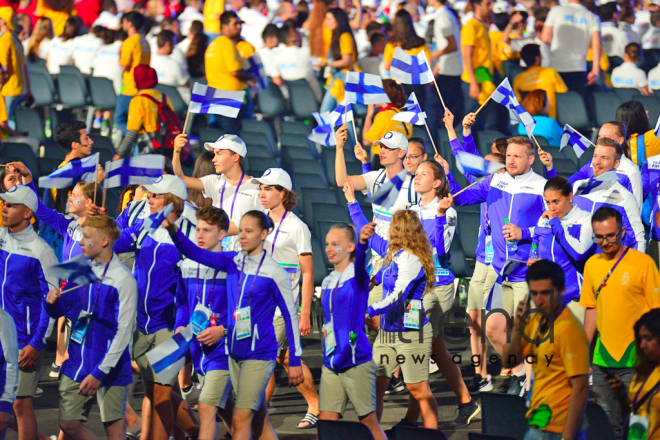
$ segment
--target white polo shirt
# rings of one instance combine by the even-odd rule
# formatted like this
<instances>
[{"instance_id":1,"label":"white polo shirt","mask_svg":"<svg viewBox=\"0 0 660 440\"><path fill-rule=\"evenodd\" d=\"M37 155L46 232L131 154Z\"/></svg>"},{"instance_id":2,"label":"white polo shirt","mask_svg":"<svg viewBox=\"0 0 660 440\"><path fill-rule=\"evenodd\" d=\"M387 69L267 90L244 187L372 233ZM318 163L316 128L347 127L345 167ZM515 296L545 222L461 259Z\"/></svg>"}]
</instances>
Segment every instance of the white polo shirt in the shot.
<instances>
[{"instance_id":1,"label":"white polo shirt","mask_svg":"<svg viewBox=\"0 0 660 440\"><path fill-rule=\"evenodd\" d=\"M154 53L151 54L151 67L157 72L159 85L160 84L177 87L180 95L185 102L189 102L191 94L188 84L190 76L189 75L186 68L182 65L171 55L165 55Z\"/></svg>"},{"instance_id":2,"label":"white polo shirt","mask_svg":"<svg viewBox=\"0 0 660 440\"><path fill-rule=\"evenodd\" d=\"M94 56L98 49L103 45L103 41L99 38L89 32L88 34L77 37L73 40L74 42L73 59L76 66L82 74L90 75L91 73Z\"/></svg>"},{"instance_id":3,"label":"white polo shirt","mask_svg":"<svg viewBox=\"0 0 660 440\"><path fill-rule=\"evenodd\" d=\"M307 79L311 71L311 60L309 47L300 47L293 46L287 47L278 48L274 58L278 61L277 70L279 71L281 78L285 81L292 81L304 79Z\"/></svg>"},{"instance_id":4,"label":"white polo shirt","mask_svg":"<svg viewBox=\"0 0 660 440\"><path fill-rule=\"evenodd\" d=\"M93 76L98 77L102 77L110 79L113 83L114 88L117 95L121 93L123 72L119 64L120 55L121 41L116 41L109 45L102 45L96 52L92 61L92 66Z\"/></svg>"},{"instance_id":5,"label":"white polo shirt","mask_svg":"<svg viewBox=\"0 0 660 440\"><path fill-rule=\"evenodd\" d=\"M646 32L642 38L642 48L646 50L649 49L660 49L660 28L654 26L650 26L649 30Z\"/></svg>"},{"instance_id":6,"label":"white polo shirt","mask_svg":"<svg viewBox=\"0 0 660 440\"><path fill-rule=\"evenodd\" d=\"M463 72L463 64L461 50L461 34L460 27L456 18L446 5L444 5L437 9L433 17L434 23L433 32L435 47L436 50L442 50L448 46L448 42L447 37L453 36L457 47L457 50L439 57L438 62L440 69L440 75L453 76L461 76Z\"/></svg>"},{"instance_id":7,"label":"white polo shirt","mask_svg":"<svg viewBox=\"0 0 660 440\"><path fill-rule=\"evenodd\" d=\"M660 90L660 65L659 65L649 71L648 76L648 83L650 91L656 90Z\"/></svg>"},{"instance_id":8,"label":"white polo shirt","mask_svg":"<svg viewBox=\"0 0 660 440\"><path fill-rule=\"evenodd\" d=\"M185 36L189 35L190 28L192 24L195 20L201 21L203 23L205 19L203 14L195 8L190 6L186 6L186 7L178 17L180 28L181 34Z\"/></svg>"},{"instance_id":9,"label":"white polo shirt","mask_svg":"<svg viewBox=\"0 0 660 440\"><path fill-rule=\"evenodd\" d=\"M651 26L650 21L651 12L647 10L643 9L641 10L635 11L635 20L634 29L640 36L640 38L643 38L645 34L649 31Z\"/></svg>"},{"instance_id":10,"label":"white polo shirt","mask_svg":"<svg viewBox=\"0 0 660 440\"><path fill-rule=\"evenodd\" d=\"M624 30L617 28L615 24L611 22L601 22L602 47L606 55L609 57L615 56L623 59L625 48L626 45L632 42L628 34Z\"/></svg>"},{"instance_id":11,"label":"white polo shirt","mask_svg":"<svg viewBox=\"0 0 660 440\"><path fill-rule=\"evenodd\" d=\"M241 36L248 42L253 45L255 49L260 49L263 45L263 41L262 34L265 27L269 22L269 19L258 11L250 8L244 7L239 10L237 14L243 23L242 25Z\"/></svg>"},{"instance_id":12,"label":"white polo shirt","mask_svg":"<svg viewBox=\"0 0 660 440\"><path fill-rule=\"evenodd\" d=\"M600 31L599 18L581 5L572 3L564 6L554 6L549 13L544 25L553 27L553 36L551 46L551 67L560 72L586 72L586 59L591 42L592 32Z\"/></svg>"},{"instance_id":13,"label":"white polo shirt","mask_svg":"<svg viewBox=\"0 0 660 440\"><path fill-rule=\"evenodd\" d=\"M389 209L385 209L380 205L372 204L373 214L373 219L376 224L375 233L384 239L389 240L389 229L393 214L400 210L404 210L418 202L419 196L414 190L412 183L412 176L408 174L404 181L401 189L393 205ZM386 174L384 169L377 171L372 171L362 175L365 180L367 189L362 191L364 194L371 193L372 195L386 182Z\"/></svg>"},{"instance_id":14,"label":"white polo shirt","mask_svg":"<svg viewBox=\"0 0 660 440\"><path fill-rule=\"evenodd\" d=\"M269 48L263 47L257 51L263 66L264 72L268 77L275 77L280 76L278 69L277 52L281 47Z\"/></svg>"},{"instance_id":15,"label":"white polo shirt","mask_svg":"<svg viewBox=\"0 0 660 440\"><path fill-rule=\"evenodd\" d=\"M633 42L637 43L641 45L641 37L639 33L634 29L634 26L626 22L619 22L618 27L620 29L624 31L628 36L631 42Z\"/></svg>"},{"instance_id":16,"label":"white polo shirt","mask_svg":"<svg viewBox=\"0 0 660 440\"><path fill-rule=\"evenodd\" d=\"M73 55L75 44L74 39L70 39L65 41L60 37L55 37L51 42L47 63L49 73L54 75L60 73L60 65L73 65Z\"/></svg>"},{"instance_id":17,"label":"white polo shirt","mask_svg":"<svg viewBox=\"0 0 660 440\"><path fill-rule=\"evenodd\" d=\"M645 72L633 63L623 63L623 64L613 69L611 76L611 81L614 88L627 88L640 89L647 85L647 78Z\"/></svg>"}]
</instances>

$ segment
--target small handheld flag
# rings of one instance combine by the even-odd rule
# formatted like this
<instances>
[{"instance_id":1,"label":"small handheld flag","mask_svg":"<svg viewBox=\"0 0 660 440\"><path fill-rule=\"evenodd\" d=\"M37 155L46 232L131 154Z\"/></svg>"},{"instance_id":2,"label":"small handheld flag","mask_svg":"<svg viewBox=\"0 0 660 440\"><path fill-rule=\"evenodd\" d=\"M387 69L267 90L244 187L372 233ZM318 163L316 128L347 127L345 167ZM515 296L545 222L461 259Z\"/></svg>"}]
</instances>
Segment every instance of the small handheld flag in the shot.
<instances>
[{"instance_id":1,"label":"small handheld flag","mask_svg":"<svg viewBox=\"0 0 660 440\"><path fill-rule=\"evenodd\" d=\"M486 301L485 310L490 311L496 309L503 309L502 284L518 263L520 261L508 259L505 263L488 295Z\"/></svg>"},{"instance_id":2,"label":"small handheld flag","mask_svg":"<svg viewBox=\"0 0 660 440\"><path fill-rule=\"evenodd\" d=\"M656 137L656 138L660 139L660 115L654 129L654 134Z\"/></svg>"},{"instance_id":3,"label":"small handheld flag","mask_svg":"<svg viewBox=\"0 0 660 440\"><path fill-rule=\"evenodd\" d=\"M434 81L432 71L427 59L424 50L415 55L408 54L400 47L396 47L390 68L391 78L405 84L427 84Z\"/></svg>"},{"instance_id":4,"label":"small handheld flag","mask_svg":"<svg viewBox=\"0 0 660 440\"><path fill-rule=\"evenodd\" d=\"M463 174L468 173L477 178L488 176L497 172L506 167L503 164L487 160L479 156L462 151L456 153L456 163L458 168L462 170Z\"/></svg>"},{"instance_id":5,"label":"small handheld flag","mask_svg":"<svg viewBox=\"0 0 660 440\"><path fill-rule=\"evenodd\" d=\"M96 181L99 161L100 153L97 153L79 160L74 160L67 163L50 174L39 178L39 187L44 188L65 188L73 185L81 181L92 182Z\"/></svg>"},{"instance_id":6,"label":"small handheld flag","mask_svg":"<svg viewBox=\"0 0 660 440\"><path fill-rule=\"evenodd\" d=\"M376 75L366 73L350 71L345 73L345 100L350 103L357 104L370 104L389 103L390 99L384 91L381 77Z\"/></svg>"},{"instance_id":7,"label":"small handheld flag","mask_svg":"<svg viewBox=\"0 0 660 440\"><path fill-rule=\"evenodd\" d=\"M104 181L104 189L135 184L140 185L150 184L162 176L165 163L165 158L160 155L143 155L120 160L106 162L105 170L106 174Z\"/></svg>"},{"instance_id":8,"label":"small handheld flag","mask_svg":"<svg viewBox=\"0 0 660 440\"><path fill-rule=\"evenodd\" d=\"M313 142L327 146L333 146L337 144L336 138L333 127L330 121L331 119L330 112L318 113L316 112L312 114L317 121L318 125L307 138Z\"/></svg>"},{"instance_id":9,"label":"small handheld flag","mask_svg":"<svg viewBox=\"0 0 660 440\"><path fill-rule=\"evenodd\" d=\"M407 171L405 168L390 180L384 183L371 197L367 198L367 201L376 205L380 205L383 209L387 209L392 206L395 202L402 187L404 181L407 175Z\"/></svg>"},{"instance_id":10,"label":"small handheld flag","mask_svg":"<svg viewBox=\"0 0 660 440\"><path fill-rule=\"evenodd\" d=\"M255 53L246 60L249 65L248 71L257 79L257 82L255 88L257 92L265 90L268 86L268 78L266 74L260 57L257 52Z\"/></svg>"},{"instance_id":11,"label":"small handheld flag","mask_svg":"<svg viewBox=\"0 0 660 440\"><path fill-rule=\"evenodd\" d=\"M580 195L584 196L591 193L610 187L611 184L617 182L618 180L616 173L613 171L609 171L596 177L586 180L576 182L576 187L574 190L574 195L576 196Z\"/></svg>"},{"instance_id":12,"label":"small handheld flag","mask_svg":"<svg viewBox=\"0 0 660 440\"><path fill-rule=\"evenodd\" d=\"M190 103L188 109L188 113L215 114L222 115L227 117L236 118L240 111L245 95L245 91L227 91L213 88L199 83L195 83L193 89Z\"/></svg>"},{"instance_id":13,"label":"small handheld flag","mask_svg":"<svg viewBox=\"0 0 660 440\"><path fill-rule=\"evenodd\" d=\"M168 383L176 377L184 366L190 343L192 339L192 325L188 324L183 330L146 353L146 356L158 378L163 383Z\"/></svg>"},{"instance_id":14,"label":"small handheld flag","mask_svg":"<svg viewBox=\"0 0 660 440\"><path fill-rule=\"evenodd\" d=\"M585 137L578 132L572 127L567 124L564 127L562 136L561 140L560 151L567 146L572 146L575 153L578 158L580 158L588 148L592 145L590 141Z\"/></svg>"},{"instance_id":15,"label":"small handheld flag","mask_svg":"<svg viewBox=\"0 0 660 440\"><path fill-rule=\"evenodd\" d=\"M406 103L399 113L396 113L391 119L409 123L416 125L424 125L426 122L426 113L422 111L418 102L416 96L414 92L412 92Z\"/></svg>"},{"instance_id":16,"label":"small handheld flag","mask_svg":"<svg viewBox=\"0 0 660 440\"><path fill-rule=\"evenodd\" d=\"M509 110L511 125L522 123L527 129L530 136L534 129L536 123L531 114L521 106L516 97L507 78L506 77L493 93L491 96L493 100L505 106Z\"/></svg>"},{"instance_id":17,"label":"small handheld flag","mask_svg":"<svg viewBox=\"0 0 660 440\"><path fill-rule=\"evenodd\" d=\"M163 222L174 209L172 202L162 209L155 213L144 219L141 229L146 230L151 234L160 227Z\"/></svg>"},{"instance_id":18,"label":"small handheld flag","mask_svg":"<svg viewBox=\"0 0 660 440\"><path fill-rule=\"evenodd\" d=\"M101 279L94 273L89 259L82 254L81 254L67 261L50 267L49 274L54 277L82 286L94 283L101 281Z\"/></svg>"},{"instance_id":19,"label":"small handheld flag","mask_svg":"<svg viewBox=\"0 0 660 440\"><path fill-rule=\"evenodd\" d=\"M354 121L353 109L351 104L346 101L346 98L342 103L337 106L330 114L330 118L331 124L334 127L347 124L349 121Z\"/></svg>"}]
</instances>

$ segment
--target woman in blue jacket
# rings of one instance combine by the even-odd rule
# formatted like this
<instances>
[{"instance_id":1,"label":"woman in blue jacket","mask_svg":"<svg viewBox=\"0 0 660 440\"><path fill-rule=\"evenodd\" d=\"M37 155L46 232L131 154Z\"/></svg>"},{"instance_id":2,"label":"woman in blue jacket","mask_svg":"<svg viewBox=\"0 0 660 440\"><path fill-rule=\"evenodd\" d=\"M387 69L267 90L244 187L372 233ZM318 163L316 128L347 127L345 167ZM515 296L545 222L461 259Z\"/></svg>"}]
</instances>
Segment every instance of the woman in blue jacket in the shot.
<instances>
[{"instance_id":1,"label":"woman in blue jacket","mask_svg":"<svg viewBox=\"0 0 660 440\"><path fill-rule=\"evenodd\" d=\"M240 221L238 237L243 251L215 252L200 248L190 241L170 219L165 222L174 243L184 256L211 268L227 272L227 298L228 312L226 322L227 345L230 357L229 367L232 384L236 392L236 399L232 418L233 438L239 440L249 440L254 433L255 438L268 434L261 432L252 432L252 425L263 427L274 439L276 435L270 423L265 402L265 390L275 365L277 354L277 346L273 323L276 306L280 309L285 322L289 349L289 386L298 386L303 379L300 357L302 353L296 309L288 273L264 251L263 244L272 226L267 215L259 211L248 211Z\"/></svg>"},{"instance_id":2,"label":"woman in blue jacket","mask_svg":"<svg viewBox=\"0 0 660 440\"><path fill-rule=\"evenodd\" d=\"M327 233L325 249L328 259L334 266L334 271L322 281L322 304L324 312L324 339L323 346L324 362L320 385L320 420L339 420L345 410L347 399L351 401L360 421L368 427L376 440L385 440L386 436L380 426L376 417L376 389L375 385L377 366L373 359L372 350L365 332L365 315L369 293L369 276L366 269L366 255L368 250L366 233L356 245L355 229L347 224L337 224ZM362 231L373 230L373 225L365 225Z\"/></svg>"}]
</instances>

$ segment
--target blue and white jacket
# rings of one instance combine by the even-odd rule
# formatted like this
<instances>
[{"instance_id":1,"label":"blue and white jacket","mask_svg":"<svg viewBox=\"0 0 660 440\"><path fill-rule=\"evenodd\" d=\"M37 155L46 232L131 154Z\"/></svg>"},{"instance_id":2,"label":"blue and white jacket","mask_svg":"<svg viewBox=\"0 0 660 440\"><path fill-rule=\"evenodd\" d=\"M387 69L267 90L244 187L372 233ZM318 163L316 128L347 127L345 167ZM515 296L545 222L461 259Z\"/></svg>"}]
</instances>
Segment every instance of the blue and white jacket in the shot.
<instances>
[{"instance_id":1,"label":"blue and white jacket","mask_svg":"<svg viewBox=\"0 0 660 440\"><path fill-rule=\"evenodd\" d=\"M50 275L49 269L58 262L53 250L34 230L30 224L25 230L15 233L10 233L6 228L0 228L0 281L1 307L12 316L16 325L19 349L23 349L28 344L39 351L45 346L45 338L49 325L49 318L42 305L43 300L51 289L57 286L58 279Z\"/></svg>"},{"instance_id":2,"label":"blue and white jacket","mask_svg":"<svg viewBox=\"0 0 660 440\"><path fill-rule=\"evenodd\" d=\"M227 328L229 354L238 361L249 360L261 360L272 361L276 359L278 352L273 323L276 307L280 308L285 323L289 349L289 362L291 366L300 366L302 352L296 306L289 277L286 271L265 252L252 256L247 256L245 251L213 252L200 248L186 237L179 228L176 235L172 236L173 241L184 256L211 268L227 271ZM238 340L235 331L235 310L250 306L252 328L250 337ZM263 256L263 263L258 274L256 273Z\"/></svg>"},{"instance_id":3,"label":"blue and white jacket","mask_svg":"<svg viewBox=\"0 0 660 440\"><path fill-rule=\"evenodd\" d=\"M116 219L118 225L121 229L125 229L131 227L139 221L143 221L150 214L150 210L148 202L148 199L137 201L131 201L120 215Z\"/></svg>"},{"instance_id":4,"label":"blue and white jacket","mask_svg":"<svg viewBox=\"0 0 660 440\"><path fill-rule=\"evenodd\" d=\"M44 306L49 315L55 319L65 316L71 320L73 329L82 311L91 313L87 330L81 344L70 339L68 347L68 359L64 361L61 371L65 376L77 382L81 382L90 374L100 381L103 386L124 386L132 383L131 359L128 346L131 339L136 316L137 300L137 284L130 272L119 260L115 253L108 264L107 273L102 277L107 265L92 262L92 270L103 281L95 283L64 293L56 304L49 304L44 301Z\"/></svg>"},{"instance_id":5,"label":"blue and white jacket","mask_svg":"<svg viewBox=\"0 0 660 440\"><path fill-rule=\"evenodd\" d=\"M604 182L597 189L586 194L581 194L574 197L574 202L579 208L592 214L602 206L607 206L615 209L621 213L624 227L626 228L623 244L644 253L646 244L645 231L642 223L640 210L633 195L618 182ZM573 190L576 191L580 185L586 182L586 180L575 181Z\"/></svg>"},{"instance_id":6,"label":"blue and white jacket","mask_svg":"<svg viewBox=\"0 0 660 440\"><path fill-rule=\"evenodd\" d=\"M182 326L187 326L198 302L207 307L212 311L212 325L223 326L227 329L227 319L228 315L226 286L227 274L224 270L214 269L200 264L190 259L185 259L181 265L178 275L178 282L176 296L176 318L175 329ZM198 374L205 375L210 370L228 370L228 356L225 336L212 346L201 344L195 337L191 340L190 349L195 370Z\"/></svg>"},{"instance_id":7,"label":"blue and white jacket","mask_svg":"<svg viewBox=\"0 0 660 440\"><path fill-rule=\"evenodd\" d=\"M655 215L658 211L659 207L658 202L658 197L660 194L660 155L649 157L642 167L641 175L644 201L651 193L653 207L651 216L649 219L649 223L651 226L651 238L654 240L660 240L660 228L655 223Z\"/></svg>"},{"instance_id":8,"label":"blue and white jacket","mask_svg":"<svg viewBox=\"0 0 660 440\"><path fill-rule=\"evenodd\" d=\"M545 204L543 194L546 179L540 176L530 169L528 173L514 177L507 172L493 175L471 187L455 197L454 201L457 206L462 206L485 202L488 206L488 215L491 227L494 252L492 267L499 273L507 259L528 260L535 226L545 210ZM517 250L513 253L509 252L502 230L506 217L513 224L521 228L522 232L522 239L517 241ZM525 282L527 266L519 263L508 276L508 282ZM461 189L456 186L451 188L452 194Z\"/></svg>"},{"instance_id":9,"label":"blue and white jacket","mask_svg":"<svg viewBox=\"0 0 660 440\"><path fill-rule=\"evenodd\" d=\"M19 352L17 338L16 327L13 319L8 313L0 308L0 352L3 354L0 357L0 412L12 414L13 403L16 398L15 392L18 384L18 360Z\"/></svg>"},{"instance_id":10,"label":"blue and white jacket","mask_svg":"<svg viewBox=\"0 0 660 440\"><path fill-rule=\"evenodd\" d=\"M367 309L369 290L369 276L366 270L366 255L369 247L358 242L357 246L355 263L350 263L343 272L332 271L322 282L322 304L324 312L324 323L328 324L332 318L336 345L334 351L328 355L324 355L324 367L340 372L372 360L372 349L365 332L365 313ZM351 331L356 336L353 342L349 339ZM326 352L324 339L324 353Z\"/></svg>"},{"instance_id":11,"label":"blue and white jacket","mask_svg":"<svg viewBox=\"0 0 660 440\"><path fill-rule=\"evenodd\" d=\"M172 241L166 229L160 227L151 234L141 228L144 221L137 221L131 226L122 230L121 236L114 246L115 253L135 252L135 261L134 274L138 289L137 329L144 334L152 334L164 328L174 329L175 319L175 298L177 286L177 276L179 265L183 258ZM196 238L196 219L194 211L186 205L182 214L176 222L177 226L185 231L190 238Z\"/></svg>"},{"instance_id":12,"label":"blue and white jacket","mask_svg":"<svg viewBox=\"0 0 660 440\"><path fill-rule=\"evenodd\" d=\"M587 259L594 253L596 246L593 240L593 230L591 224L591 214L582 210L574 204L571 210L562 218L555 217L551 220L540 218L535 229L533 244L537 244L541 258L552 261L560 265L565 273L566 285L566 291L564 295L564 301L567 305L572 299L579 299L580 295L584 268Z\"/></svg>"}]
</instances>

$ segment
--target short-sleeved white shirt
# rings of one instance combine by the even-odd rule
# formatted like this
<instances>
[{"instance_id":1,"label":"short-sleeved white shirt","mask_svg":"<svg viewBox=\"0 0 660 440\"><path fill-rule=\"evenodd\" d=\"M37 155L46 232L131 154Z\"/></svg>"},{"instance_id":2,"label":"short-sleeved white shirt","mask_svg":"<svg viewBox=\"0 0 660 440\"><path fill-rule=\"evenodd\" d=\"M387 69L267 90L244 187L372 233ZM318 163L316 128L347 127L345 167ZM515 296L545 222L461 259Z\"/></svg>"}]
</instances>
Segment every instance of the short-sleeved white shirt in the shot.
<instances>
[{"instance_id":1,"label":"short-sleeved white shirt","mask_svg":"<svg viewBox=\"0 0 660 440\"><path fill-rule=\"evenodd\" d=\"M74 38L74 44L73 59L76 66L82 74L88 75L91 74L94 56L98 49L103 45L103 41L91 33L90 33Z\"/></svg>"},{"instance_id":2,"label":"short-sleeved white shirt","mask_svg":"<svg viewBox=\"0 0 660 440\"><path fill-rule=\"evenodd\" d=\"M102 77L110 79L113 83L114 89L118 96L121 93L123 72L121 69L119 62L120 56L121 41L116 41L109 45L102 45L95 53L92 63L93 76L98 77Z\"/></svg>"},{"instance_id":3,"label":"short-sleeved white shirt","mask_svg":"<svg viewBox=\"0 0 660 440\"><path fill-rule=\"evenodd\" d=\"M400 210L404 210L417 203L419 197L415 191L412 182L412 176L408 175L405 180L395 202L390 208L386 210L380 205L372 204L373 214L373 219L376 224L375 233L384 239L389 240L389 228L393 214ZM377 171L372 171L362 175L365 180L367 189L362 193L373 193L385 183L386 179L385 169Z\"/></svg>"},{"instance_id":4,"label":"short-sleeved white shirt","mask_svg":"<svg viewBox=\"0 0 660 440\"><path fill-rule=\"evenodd\" d=\"M634 29L640 36L640 38L643 38L645 34L649 31L651 26L650 21L651 12L643 9L635 12L635 20Z\"/></svg>"},{"instance_id":5,"label":"short-sleeved white shirt","mask_svg":"<svg viewBox=\"0 0 660 440\"><path fill-rule=\"evenodd\" d=\"M73 55L75 44L74 39L70 39L65 41L60 37L55 37L51 42L47 63L48 69L50 74L60 74L60 65L73 65Z\"/></svg>"},{"instance_id":6,"label":"short-sleeved white shirt","mask_svg":"<svg viewBox=\"0 0 660 440\"><path fill-rule=\"evenodd\" d=\"M611 76L611 82L614 88L627 88L640 89L643 87L647 86L647 78L645 72L633 63L623 63L623 64L613 69Z\"/></svg>"},{"instance_id":7,"label":"short-sleeved white shirt","mask_svg":"<svg viewBox=\"0 0 660 440\"><path fill-rule=\"evenodd\" d=\"M660 49L660 28L654 26L650 26L649 30L646 32L642 38L642 48L646 50L649 49Z\"/></svg>"},{"instance_id":8,"label":"short-sleeved white shirt","mask_svg":"<svg viewBox=\"0 0 660 440\"><path fill-rule=\"evenodd\" d=\"M187 70L176 60L171 55L153 54L151 56L151 66L158 73L158 83L160 84L178 87L188 85L189 76Z\"/></svg>"},{"instance_id":9,"label":"short-sleeved white shirt","mask_svg":"<svg viewBox=\"0 0 660 440\"><path fill-rule=\"evenodd\" d=\"M241 36L256 49L262 48L264 42L263 41L262 34L264 29L269 22L268 18L255 9L244 7L239 10L237 14L242 21L243 22L241 32Z\"/></svg>"},{"instance_id":10,"label":"short-sleeved white shirt","mask_svg":"<svg viewBox=\"0 0 660 440\"><path fill-rule=\"evenodd\" d=\"M278 66L278 61L276 61L277 56L276 54L279 49L278 47L273 48L269 48L263 47L257 51L258 54L261 60L264 72L268 77L276 77L280 76L277 66Z\"/></svg>"},{"instance_id":11,"label":"short-sleeved white shirt","mask_svg":"<svg viewBox=\"0 0 660 440\"><path fill-rule=\"evenodd\" d=\"M660 90L660 65L659 65L649 71L648 76L648 80L649 88L651 91L656 90Z\"/></svg>"},{"instance_id":12,"label":"short-sleeved white shirt","mask_svg":"<svg viewBox=\"0 0 660 440\"><path fill-rule=\"evenodd\" d=\"M91 27L92 29L96 26L101 26L105 27L109 29L117 29L120 25L120 20L119 16L112 13L108 11L102 11L97 19L93 23Z\"/></svg>"},{"instance_id":13,"label":"short-sleeved white shirt","mask_svg":"<svg viewBox=\"0 0 660 440\"><path fill-rule=\"evenodd\" d=\"M602 47L606 55L609 57L615 56L623 59L625 48L626 45L632 42L629 35L624 30L617 28L615 24L611 22L601 22Z\"/></svg>"},{"instance_id":14,"label":"short-sleeved white shirt","mask_svg":"<svg viewBox=\"0 0 660 440\"><path fill-rule=\"evenodd\" d=\"M275 58L278 62L277 68L283 81L292 81L304 79L307 79L311 70L311 60L309 47L300 47L293 46L287 47L278 48L275 54Z\"/></svg>"},{"instance_id":15,"label":"short-sleeved white shirt","mask_svg":"<svg viewBox=\"0 0 660 440\"><path fill-rule=\"evenodd\" d=\"M559 72L586 72L586 59L591 41L592 33L600 30L599 18L581 5L572 3L564 6L554 6L549 13L544 25L553 27L553 36L551 46L552 61L550 66Z\"/></svg>"},{"instance_id":16,"label":"short-sleeved white shirt","mask_svg":"<svg viewBox=\"0 0 660 440\"><path fill-rule=\"evenodd\" d=\"M179 16L178 19L180 26L180 30L182 35L186 36L189 34L190 28L192 24L195 20L201 21L203 23L205 19L203 14L195 8L190 6L186 6L186 7Z\"/></svg>"},{"instance_id":17,"label":"short-sleeved white shirt","mask_svg":"<svg viewBox=\"0 0 660 440\"><path fill-rule=\"evenodd\" d=\"M229 217L231 222L238 226L243 215L249 211L256 210L265 211L261 204L258 185L251 183L251 179L246 175L243 180L237 193L237 186L227 183L225 175L215 175L202 176L201 180L204 186L203 196L211 198L213 206L223 209ZM233 236L230 240L228 250L233 251L240 251L241 247L237 236Z\"/></svg>"},{"instance_id":18,"label":"short-sleeved white shirt","mask_svg":"<svg viewBox=\"0 0 660 440\"><path fill-rule=\"evenodd\" d=\"M434 28L433 33L436 50L442 50L448 46L448 42L447 37L453 36L457 47L457 50L439 57L438 62L440 69L440 75L453 76L461 76L463 72L463 66L461 50L461 34L460 27L453 13L444 5L437 9L433 17L434 23Z\"/></svg>"},{"instance_id":19,"label":"short-sleeved white shirt","mask_svg":"<svg viewBox=\"0 0 660 440\"><path fill-rule=\"evenodd\" d=\"M631 42L633 42L637 43L641 45L641 37L639 33L635 30L633 25L630 24L625 22L619 22L618 27L620 29L624 31L628 36Z\"/></svg>"}]
</instances>

